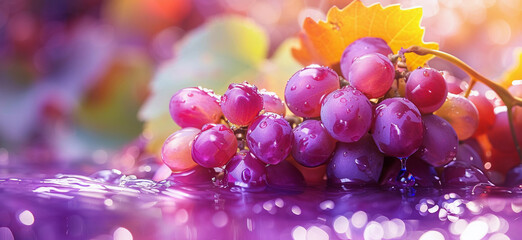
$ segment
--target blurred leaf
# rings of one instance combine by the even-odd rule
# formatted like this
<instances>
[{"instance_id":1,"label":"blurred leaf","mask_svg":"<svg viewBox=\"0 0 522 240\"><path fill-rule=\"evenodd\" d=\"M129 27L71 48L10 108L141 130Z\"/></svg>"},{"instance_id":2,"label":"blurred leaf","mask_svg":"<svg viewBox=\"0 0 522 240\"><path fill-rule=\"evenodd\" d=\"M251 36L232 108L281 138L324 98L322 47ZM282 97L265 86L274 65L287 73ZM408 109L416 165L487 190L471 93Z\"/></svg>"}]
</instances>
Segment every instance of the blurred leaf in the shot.
<instances>
[{"instance_id":1,"label":"blurred leaf","mask_svg":"<svg viewBox=\"0 0 522 240\"><path fill-rule=\"evenodd\" d=\"M316 22L310 18L305 19L303 26L303 31L300 36L300 40L301 44L299 48L294 48L292 52L294 57L303 65L308 65L314 63L323 65L332 66L339 62L343 52L348 45L359 38L366 37L376 37L381 38L386 41L395 54L402 48L406 48L415 45L433 49L438 49L438 43L423 43L424 32L424 28L420 27L420 23L422 16L422 8L400 9L400 5L391 5L385 8L379 4L375 4L368 7L364 6L361 1L356 0L341 10L336 7L332 7L328 12L327 17L327 22ZM431 55L421 56L411 53L406 54L408 68L411 70L423 65L434 56Z\"/></svg>"},{"instance_id":2,"label":"blurred leaf","mask_svg":"<svg viewBox=\"0 0 522 240\"><path fill-rule=\"evenodd\" d=\"M512 66L512 68L504 73L502 85L506 88L507 88L513 84L511 83L515 80L522 80L522 48L518 48L515 52L514 54L516 63Z\"/></svg>"},{"instance_id":3,"label":"blurred leaf","mask_svg":"<svg viewBox=\"0 0 522 240\"><path fill-rule=\"evenodd\" d=\"M170 118L168 107L171 96L180 89L185 87L200 86L214 90L218 95L223 93L231 82L254 81L257 73L262 67L265 61L268 49L268 40L265 31L246 18L231 16L214 19L185 36L176 49L175 58L161 66L151 84L151 94L140 110L139 118L145 121L146 131L146 137L150 139L152 146L148 148L156 152L159 148L156 143L164 141L175 129L173 124L165 124L166 118Z\"/></svg>"}]
</instances>

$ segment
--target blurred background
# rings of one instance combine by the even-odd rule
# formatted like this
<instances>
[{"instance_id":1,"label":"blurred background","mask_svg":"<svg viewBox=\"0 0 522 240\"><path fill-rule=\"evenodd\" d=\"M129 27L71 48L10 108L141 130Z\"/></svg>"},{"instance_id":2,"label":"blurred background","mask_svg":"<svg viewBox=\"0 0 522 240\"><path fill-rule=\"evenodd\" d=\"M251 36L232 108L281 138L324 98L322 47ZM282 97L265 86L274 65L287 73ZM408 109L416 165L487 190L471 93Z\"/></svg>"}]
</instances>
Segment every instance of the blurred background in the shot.
<instances>
[{"instance_id":1,"label":"blurred background","mask_svg":"<svg viewBox=\"0 0 522 240\"><path fill-rule=\"evenodd\" d=\"M134 171L142 165L140 161L155 162L155 154L162 141L176 129L168 115L168 99L178 88L201 85L213 89L220 95L229 82L249 81L281 93L287 79L300 67L291 57L289 50L294 44L304 18L324 19L328 9L335 5L342 8L351 1L329 0L141 0L0 0L0 164L50 171L91 172L98 168L115 167L123 171ZM522 46L522 2L518 0L441 0L365 1L366 5L379 2L385 5L401 3L404 8L420 6L424 11L423 25L426 29L425 40L439 42L441 50L454 54L489 78L498 79L514 62L515 49ZM429 64L437 69L450 71L458 78L465 78L464 74L442 61L432 60ZM150 166L142 171L153 172Z\"/></svg>"}]
</instances>

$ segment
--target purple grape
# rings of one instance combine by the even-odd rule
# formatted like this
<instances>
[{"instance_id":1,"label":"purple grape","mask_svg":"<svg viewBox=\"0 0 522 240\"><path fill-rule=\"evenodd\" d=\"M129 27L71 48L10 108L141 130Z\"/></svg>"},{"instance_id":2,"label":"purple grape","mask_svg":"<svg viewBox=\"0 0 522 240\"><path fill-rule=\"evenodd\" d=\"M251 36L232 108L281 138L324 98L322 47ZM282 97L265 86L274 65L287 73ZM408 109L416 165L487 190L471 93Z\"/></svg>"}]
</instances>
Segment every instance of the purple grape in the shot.
<instances>
[{"instance_id":1,"label":"purple grape","mask_svg":"<svg viewBox=\"0 0 522 240\"><path fill-rule=\"evenodd\" d=\"M266 167L266 171L267 183L270 187L279 189L290 190L300 190L306 186L304 177L302 173L288 161L285 160L275 165L270 165Z\"/></svg>"},{"instance_id":2,"label":"purple grape","mask_svg":"<svg viewBox=\"0 0 522 240\"><path fill-rule=\"evenodd\" d=\"M430 114L422 116L422 120L424 124L424 134L421 146L415 154L419 158L436 167L439 167L444 165L455 159L457 155L458 139L456 132L446 120L438 116Z\"/></svg>"},{"instance_id":3,"label":"purple grape","mask_svg":"<svg viewBox=\"0 0 522 240\"><path fill-rule=\"evenodd\" d=\"M414 103L422 114L431 113L437 110L442 106L446 99L448 92L447 86L444 78L440 72L434 69L428 68L419 68L411 72L406 83L405 96L407 99Z\"/></svg>"},{"instance_id":4,"label":"purple grape","mask_svg":"<svg viewBox=\"0 0 522 240\"><path fill-rule=\"evenodd\" d=\"M334 138L343 142L353 142L358 141L361 137L367 133L370 128L372 121L372 106L368 99L358 90L350 86L347 86L341 89L336 90L327 95L322 104L321 111L321 120L328 133Z\"/></svg>"},{"instance_id":5,"label":"purple grape","mask_svg":"<svg viewBox=\"0 0 522 240\"><path fill-rule=\"evenodd\" d=\"M372 127L372 135L375 142L380 151L387 155L401 158L408 157L414 153L419 148L422 143L423 137L423 125L420 113L413 103L406 99L402 98L390 98L379 103L375 109L374 117L374 123Z\"/></svg>"},{"instance_id":6,"label":"purple grape","mask_svg":"<svg viewBox=\"0 0 522 240\"><path fill-rule=\"evenodd\" d=\"M292 129L290 125L282 116L272 113L265 113L255 119L253 123L248 127L246 139L247 139L247 144L252 153L260 160L269 164L277 164L286 158L289 154L291 149Z\"/></svg>"},{"instance_id":7,"label":"purple grape","mask_svg":"<svg viewBox=\"0 0 522 240\"><path fill-rule=\"evenodd\" d=\"M508 187L521 187L522 185L522 164L519 164L507 172L505 181L504 185Z\"/></svg>"},{"instance_id":8,"label":"purple grape","mask_svg":"<svg viewBox=\"0 0 522 240\"><path fill-rule=\"evenodd\" d=\"M484 173L479 169L469 163L461 161L454 161L444 166L442 173L441 180L443 187L458 187L473 186L477 184L482 183L491 184L491 183Z\"/></svg>"},{"instance_id":9,"label":"purple grape","mask_svg":"<svg viewBox=\"0 0 522 240\"><path fill-rule=\"evenodd\" d=\"M343 53L340 61L340 65L341 71L345 79L349 79L349 74L353 61L357 58L364 55L371 53L379 53L387 57L389 54L393 54L391 49L384 40L380 38L369 37L365 37L357 40L353 42L345 49Z\"/></svg>"},{"instance_id":10,"label":"purple grape","mask_svg":"<svg viewBox=\"0 0 522 240\"><path fill-rule=\"evenodd\" d=\"M263 98L263 104L265 112L271 112L284 116L286 115L286 110L285 103L273 92L269 92L263 89L263 90L259 91L259 92Z\"/></svg>"},{"instance_id":11,"label":"purple grape","mask_svg":"<svg viewBox=\"0 0 522 240\"><path fill-rule=\"evenodd\" d=\"M226 175L227 181L230 185L247 188L263 188L266 184L266 172L265 165L254 156L247 150L241 150L234 155L226 167L227 174Z\"/></svg>"},{"instance_id":12,"label":"purple grape","mask_svg":"<svg viewBox=\"0 0 522 240\"><path fill-rule=\"evenodd\" d=\"M295 73L288 81L285 88L285 100L288 107L295 115L308 118L317 117L320 115L321 101L324 96L335 90L340 88L339 78L336 72L331 69L330 68L316 65L311 65L304 68Z\"/></svg>"},{"instance_id":13,"label":"purple grape","mask_svg":"<svg viewBox=\"0 0 522 240\"><path fill-rule=\"evenodd\" d=\"M193 87L189 88L185 88L180 90L172 96L169 105L169 110L172 118L176 124L183 128L190 127L200 128L207 123L218 123L222 115L219 99L220 98L210 90L198 87Z\"/></svg>"},{"instance_id":14,"label":"purple grape","mask_svg":"<svg viewBox=\"0 0 522 240\"><path fill-rule=\"evenodd\" d=\"M173 183L187 185L199 185L212 184L212 179L217 175L216 171L212 168L206 168L199 165L187 171L179 172L175 172L170 175L167 180Z\"/></svg>"},{"instance_id":15,"label":"purple grape","mask_svg":"<svg viewBox=\"0 0 522 240\"><path fill-rule=\"evenodd\" d=\"M384 155L378 151L373 140L369 134L365 134L359 141L348 143L338 142L335 151L327 168L327 174L329 183L334 184L352 184L361 185L377 183L382 170Z\"/></svg>"},{"instance_id":16,"label":"purple grape","mask_svg":"<svg viewBox=\"0 0 522 240\"><path fill-rule=\"evenodd\" d=\"M350 85L361 91L363 93L369 98L378 98L384 96L388 90L389 90L393 83L395 75L395 69L391 61L385 56L379 53L372 53L363 55L354 59L349 72L349 76L348 80Z\"/></svg>"},{"instance_id":17,"label":"purple grape","mask_svg":"<svg viewBox=\"0 0 522 240\"><path fill-rule=\"evenodd\" d=\"M258 92L256 86L248 84L249 83L245 82L240 84L230 84L227 90L221 99L221 108L225 117L227 118L229 122L240 126L245 126L250 124L258 115L263 108L263 100L262 96Z\"/></svg>"},{"instance_id":18,"label":"purple grape","mask_svg":"<svg viewBox=\"0 0 522 240\"><path fill-rule=\"evenodd\" d=\"M456 158L456 161L463 161L469 163L474 166L482 170L483 171L485 170L484 167L481 156L477 152L473 147L466 143L463 143L459 145Z\"/></svg>"},{"instance_id":19,"label":"purple grape","mask_svg":"<svg viewBox=\"0 0 522 240\"><path fill-rule=\"evenodd\" d=\"M292 130L292 155L295 160L302 165L308 167L315 167L324 164L328 160L335 148L336 140L331 137L320 121L316 120L306 120Z\"/></svg>"},{"instance_id":20,"label":"purple grape","mask_svg":"<svg viewBox=\"0 0 522 240\"><path fill-rule=\"evenodd\" d=\"M227 163L237 151L238 143L234 132L226 126L222 124L206 124L195 138L192 147L191 153L193 160L201 166L209 168L220 167Z\"/></svg>"}]
</instances>

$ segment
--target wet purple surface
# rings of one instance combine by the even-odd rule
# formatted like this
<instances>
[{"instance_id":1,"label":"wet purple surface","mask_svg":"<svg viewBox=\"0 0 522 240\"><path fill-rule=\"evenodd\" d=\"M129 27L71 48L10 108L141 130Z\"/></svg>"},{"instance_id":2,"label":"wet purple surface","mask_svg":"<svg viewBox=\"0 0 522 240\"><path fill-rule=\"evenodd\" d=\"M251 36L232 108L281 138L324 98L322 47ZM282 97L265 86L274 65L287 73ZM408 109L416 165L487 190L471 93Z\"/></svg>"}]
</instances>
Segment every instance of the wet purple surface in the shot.
<instances>
[{"instance_id":1,"label":"wet purple surface","mask_svg":"<svg viewBox=\"0 0 522 240\"><path fill-rule=\"evenodd\" d=\"M420 239L475 239L497 237L493 239L516 239L521 233L522 190L518 188L502 188L479 185L465 189L415 188L406 192L402 189L382 188L327 189L309 188L302 190L282 191L269 188L262 192L243 191L239 188L225 188L208 181L205 177L184 177L185 181L172 181L176 176L161 182L139 179L132 175L127 176L115 171L98 172L92 177L60 174L50 176L13 173L5 170L0 176L0 238L5 239Z\"/></svg>"}]
</instances>

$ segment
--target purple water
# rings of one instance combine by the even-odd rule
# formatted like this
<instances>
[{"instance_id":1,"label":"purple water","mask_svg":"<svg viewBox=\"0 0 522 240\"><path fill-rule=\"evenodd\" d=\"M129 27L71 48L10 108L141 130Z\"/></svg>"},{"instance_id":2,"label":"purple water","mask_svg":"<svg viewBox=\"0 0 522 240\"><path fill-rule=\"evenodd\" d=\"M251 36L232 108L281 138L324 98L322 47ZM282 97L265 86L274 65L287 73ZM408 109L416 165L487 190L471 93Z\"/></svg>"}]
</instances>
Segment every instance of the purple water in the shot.
<instances>
[{"instance_id":1,"label":"purple water","mask_svg":"<svg viewBox=\"0 0 522 240\"><path fill-rule=\"evenodd\" d=\"M0 173L0 239L420 239L515 239L522 234L522 188L509 189L479 185L466 189L446 189L424 188L410 189L408 195L400 189L372 188L334 189L307 188L301 191L283 191L270 189L260 192L243 191L239 188L225 188L202 180L211 175L198 173L192 180L187 176L171 176L171 180L156 182L108 170L89 176L59 174L50 176L25 174L17 174L3 169ZM202 184L185 184L192 181Z\"/></svg>"}]
</instances>

